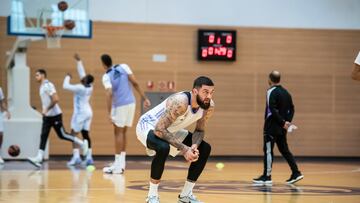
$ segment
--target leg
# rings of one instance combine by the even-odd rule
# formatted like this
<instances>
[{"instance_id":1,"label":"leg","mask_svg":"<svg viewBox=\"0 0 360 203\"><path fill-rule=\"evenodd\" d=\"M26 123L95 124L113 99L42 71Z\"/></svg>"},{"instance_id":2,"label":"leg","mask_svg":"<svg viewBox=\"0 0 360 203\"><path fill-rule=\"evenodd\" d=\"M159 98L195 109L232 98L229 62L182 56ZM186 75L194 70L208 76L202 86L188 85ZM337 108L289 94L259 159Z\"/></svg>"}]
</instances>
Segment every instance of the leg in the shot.
<instances>
[{"instance_id":1,"label":"leg","mask_svg":"<svg viewBox=\"0 0 360 203\"><path fill-rule=\"evenodd\" d=\"M153 131L154 130L150 130L148 135L147 142L147 146L148 148L156 151L156 154L153 159L151 167L151 182L157 184L159 183L164 170L165 162L169 153L170 149L170 147L169 143L156 136Z\"/></svg>"},{"instance_id":2,"label":"leg","mask_svg":"<svg viewBox=\"0 0 360 203\"><path fill-rule=\"evenodd\" d=\"M263 161L264 166L263 167L263 173L260 177L256 178L253 179L253 183L258 184L271 184L272 182L271 177L273 158L273 152L274 142L274 138L272 135L266 134L264 132L263 141L263 150L264 154Z\"/></svg>"},{"instance_id":3,"label":"leg","mask_svg":"<svg viewBox=\"0 0 360 203\"><path fill-rule=\"evenodd\" d=\"M62 114L55 116L51 119L53 119L53 123L52 128L53 126L55 130L57 135L60 139L66 140L74 143L78 146L82 148L83 154L84 155L86 155L88 151L88 144L86 140L83 142L82 140L71 134L66 132L63 125L62 118Z\"/></svg>"},{"instance_id":4,"label":"leg","mask_svg":"<svg viewBox=\"0 0 360 203\"><path fill-rule=\"evenodd\" d=\"M73 154L71 160L68 162L67 163L68 166L74 166L80 164L81 164L82 160L81 160L79 147L74 143L76 142L73 142ZM71 135L75 137L77 136L78 132L76 132L73 128L71 131Z\"/></svg>"},{"instance_id":5,"label":"leg","mask_svg":"<svg viewBox=\"0 0 360 203\"><path fill-rule=\"evenodd\" d=\"M177 202L201 202L194 196L192 191L198 178L201 174L206 164L211 151L211 146L203 140L200 144L198 148L199 152L199 157L197 161L191 163L188 172L187 180L185 183L181 193L179 196L179 201ZM188 134L183 142L185 145L190 146L192 145L192 138L193 134L189 132L188 133Z\"/></svg>"},{"instance_id":6,"label":"leg","mask_svg":"<svg viewBox=\"0 0 360 203\"><path fill-rule=\"evenodd\" d=\"M89 150L91 147L91 139L89 133L89 131L87 130L81 130L81 133L84 140L88 140Z\"/></svg>"},{"instance_id":7,"label":"leg","mask_svg":"<svg viewBox=\"0 0 360 203\"><path fill-rule=\"evenodd\" d=\"M126 134L127 128L126 126L122 127L119 127L114 124L115 143L115 164L119 165L119 167L123 170L125 170L126 160Z\"/></svg>"},{"instance_id":8,"label":"leg","mask_svg":"<svg viewBox=\"0 0 360 203\"><path fill-rule=\"evenodd\" d=\"M29 156L28 161L37 167L41 167L45 149L52 124L52 119L49 117L43 117L42 127L40 140L40 144L38 152L36 156L34 157L30 157Z\"/></svg>"},{"instance_id":9,"label":"leg","mask_svg":"<svg viewBox=\"0 0 360 203\"><path fill-rule=\"evenodd\" d=\"M263 175L268 176L268 177L271 176L273 159L274 138L273 135L264 134L264 144L263 148L264 156L264 168Z\"/></svg>"},{"instance_id":10,"label":"leg","mask_svg":"<svg viewBox=\"0 0 360 203\"><path fill-rule=\"evenodd\" d=\"M82 130L81 132L84 140L87 140L89 145L89 149L85 159L86 165L93 165L94 163L92 156L91 140L89 135L89 131L87 130Z\"/></svg>"},{"instance_id":11,"label":"leg","mask_svg":"<svg viewBox=\"0 0 360 203\"><path fill-rule=\"evenodd\" d=\"M188 175L187 177L188 181L192 182L196 182L198 178L201 174L206 164L211 151L211 147L207 142L203 141L202 141L199 146L198 148L199 152L199 157L197 161L191 163L188 171ZM189 132L188 136L186 138L183 142L185 145L190 146L192 145L192 133Z\"/></svg>"},{"instance_id":12,"label":"leg","mask_svg":"<svg viewBox=\"0 0 360 203\"><path fill-rule=\"evenodd\" d=\"M166 160L170 150L170 146L168 142L159 138L154 134L153 130L150 130L147 136L147 141L146 139L147 147L148 148L156 151L156 153L152 161L151 168L151 174L149 190L148 197L146 201L147 202L157 202L159 201L158 196L158 187L163 173Z\"/></svg>"},{"instance_id":13,"label":"leg","mask_svg":"<svg viewBox=\"0 0 360 203\"><path fill-rule=\"evenodd\" d=\"M114 128L115 144L115 154L120 154L120 153L125 151L126 149L126 134L125 136L127 126L121 127L119 127L114 124Z\"/></svg>"},{"instance_id":14,"label":"leg","mask_svg":"<svg viewBox=\"0 0 360 203\"><path fill-rule=\"evenodd\" d=\"M280 152L282 155L286 160L291 169L293 174L300 173L297 166L295 159L290 151L288 147L287 141L287 137L286 132L285 134L277 136L276 139L276 143Z\"/></svg>"},{"instance_id":15,"label":"leg","mask_svg":"<svg viewBox=\"0 0 360 203\"><path fill-rule=\"evenodd\" d=\"M43 151L45 151L46 146L48 138L50 131L52 125L51 120L49 117L43 117L42 128L41 133L41 137L39 149Z\"/></svg>"}]
</instances>

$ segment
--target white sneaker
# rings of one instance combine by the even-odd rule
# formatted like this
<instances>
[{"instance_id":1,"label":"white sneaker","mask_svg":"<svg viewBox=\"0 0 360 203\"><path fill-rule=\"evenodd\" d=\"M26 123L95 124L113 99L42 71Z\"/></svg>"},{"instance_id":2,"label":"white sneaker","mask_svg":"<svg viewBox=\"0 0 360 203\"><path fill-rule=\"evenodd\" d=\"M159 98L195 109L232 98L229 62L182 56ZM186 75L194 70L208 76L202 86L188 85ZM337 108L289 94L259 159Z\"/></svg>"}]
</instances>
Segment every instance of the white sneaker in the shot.
<instances>
[{"instance_id":1,"label":"white sneaker","mask_svg":"<svg viewBox=\"0 0 360 203\"><path fill-rule=\"evenodd\" d=\"M82 155L85 156L88 154L89 148L88 140L84 139L86 140L83 140L82 151Z\"/></svg>"},{"instance_id":2,"label":"white sneaker","mask_svg":"<svg viewBox=\"0 0 360 203\"><path fill-rule=\"evenodd\" d=\"M28 157L27 159L30 163L39 168L42 166L42 159L40 159L37 157Z\"/></svg>"},{"instance_id":3,"label":"white sneaker","mask_svg":"<svg viewBox=\"0 0 360 203\"><path fill-rule=\"evenodd\" d=\"M68 162L67 163L68 166L71 166L80 165L82 162L81 158L79 157L72 156L71 160Z\"/></svg>"},{"instance_id":4,"label":"white sneaker","mask_svg":"<svg viewBox=\"0 0 360 203\"><path fill-rule=\"evenodd\" d=\"M155 156L156 155L156 151L151 149L146 148L146 154L149 156Z\"/></svg>"},{"instance_id":5,"label":"white sneaker","mask_svg":"<svg viewBox=\"0 0 360 203\"><path fill-rule=\"evenodd\" d=\"M202 202L196 198L196 196L192 194L189 194L191 195L181 197L179 194L178 199L178 203L204 203Z\"/></svg>"},{"instance_id":6,"label":"white sneaker","mask_svg":"<svg viewBox=\"0 0 360 203\"><path fill-rule=\"evenodd\" d=\"M2 157L0 157L0 164L4 164L4 159L3 161Z\"/></svg>"},{"instance_id":7,"label":"white sneaker","mask_svg":"<svg viewBox=\"0 0 360 203\"><path fill-rule=\"evenodd\" d=\"M151 196L146 198L146 203L160 203L159 198L160 197L155 196Z\"/></svg>"},{"instance_id":8,"label":"white sneaker","mask_svg":"<svg viewBox=\"0 0 360 203\"><path fill-rule=\"evenodd\" d=\"M124 173L124 169L121 167L114 164L113 164L110 166L104 167L103 170L104 173L113 174L122 174Z\"/></svg>"}]
</instances>

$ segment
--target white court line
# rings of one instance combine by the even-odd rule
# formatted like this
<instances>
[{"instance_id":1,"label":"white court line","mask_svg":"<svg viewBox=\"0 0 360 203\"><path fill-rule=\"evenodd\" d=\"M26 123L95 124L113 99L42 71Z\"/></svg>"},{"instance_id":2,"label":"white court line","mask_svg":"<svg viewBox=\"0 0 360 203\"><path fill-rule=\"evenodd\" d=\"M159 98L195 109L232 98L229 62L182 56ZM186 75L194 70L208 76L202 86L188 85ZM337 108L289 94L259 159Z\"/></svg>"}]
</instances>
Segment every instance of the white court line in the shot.
<instances>
[{"instance_id":1,"label":"white court line","mask_svg":"<svg viewBox=\"0 0 360 203\"><path fill-rule=\"evenodd\" d=\"M28 192L45 191L82 191L85 189L79 188L45 188L43 189L1 189L0 191L3 192ZM109 188L87 188L88 191L99 191L112 190L115 188L113 187Z\"/></svg>"}]
</instances>

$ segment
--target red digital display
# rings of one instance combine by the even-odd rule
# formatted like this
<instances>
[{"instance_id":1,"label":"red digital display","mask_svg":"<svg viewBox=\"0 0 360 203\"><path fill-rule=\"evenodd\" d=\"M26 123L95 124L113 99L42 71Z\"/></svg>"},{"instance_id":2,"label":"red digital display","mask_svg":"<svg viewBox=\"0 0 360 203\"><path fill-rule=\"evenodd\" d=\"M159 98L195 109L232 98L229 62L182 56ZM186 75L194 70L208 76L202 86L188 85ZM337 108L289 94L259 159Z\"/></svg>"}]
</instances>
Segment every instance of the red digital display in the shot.
<instances>
[{"instance_id":1,"label":"red digital display","mask_svg":"<svg viewBox=\"0 0 360 203\"><path fill-rule=\"evenodd\" d=\"M236 31L214 30L199 30L198 35L198 41L199 39L198 48L198 59L203 61L210 60L236 61Z\"/></svg>"}]
</instances>

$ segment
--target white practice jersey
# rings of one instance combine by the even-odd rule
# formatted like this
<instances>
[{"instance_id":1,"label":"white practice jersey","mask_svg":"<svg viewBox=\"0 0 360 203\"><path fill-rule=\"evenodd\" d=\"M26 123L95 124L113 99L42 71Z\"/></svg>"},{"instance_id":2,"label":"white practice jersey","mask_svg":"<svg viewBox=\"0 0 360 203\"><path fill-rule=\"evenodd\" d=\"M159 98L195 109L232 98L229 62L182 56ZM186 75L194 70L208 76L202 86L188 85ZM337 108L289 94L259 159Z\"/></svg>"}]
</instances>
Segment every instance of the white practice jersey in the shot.
<instances>
[{"instance_id":1,"label":"white practice jersey","mask_svg":"<svg viewBox=\"0 0 360 203\"><path fill-rule=\"evenodd\" d=\"M42 104L42 108L44 112L45 109L47 109L51 102L51 96L56 93L56 90L54 84L47 80L44 80L42 84L40 85L39 92ZM55 116L61 114L62 112L58 104L55 104L55 106L49 110L46 114L46 116Z\"/></svg>"},{"instance_id":2,"label":"white practice jersey","mask_svg":"<svg viewBox=\"0 0 360 203\"><path fill-rule=\"evenodd\" d=\"M77 115L82 115L87 116L92 115L92 109L90 105L90 98L92 94L93 90L93 86L91 85L87 87L86 87L82 84L70 84L70 77L66 76L63 83L63 88L67 90L71 91L74 93L73 104L74 111L73 113ZM86 75L82 64L80 60L77 65L77 69L79 74L80 79L84 77Z\"/></svg>"},{"instance_id":3,"label":"white practice jersey","mask_svg":"<svg viewBox=\"0 0 360 203\"><path fill-rule=\"evenodd\" d=\"M193 113L193 110L191 106L191 98L189 98L188 106L186 112L182 115L177 118L167 129L169 132L174 133L182 129L184 129L198 120L202 118L204 111L202 108L197 109L197 111ZM147 112L140 118L142 122L145 122L155 127L160 118L165 111L166 109L166 104L168 99L165 99L164 101L152 109ZM184 92L180 92L176 94L185 94Z\"/></svg>"}]
</instances>

